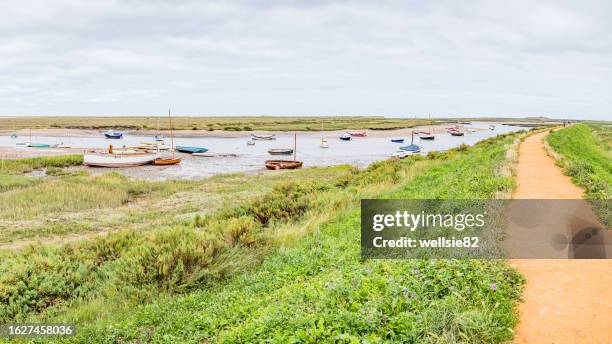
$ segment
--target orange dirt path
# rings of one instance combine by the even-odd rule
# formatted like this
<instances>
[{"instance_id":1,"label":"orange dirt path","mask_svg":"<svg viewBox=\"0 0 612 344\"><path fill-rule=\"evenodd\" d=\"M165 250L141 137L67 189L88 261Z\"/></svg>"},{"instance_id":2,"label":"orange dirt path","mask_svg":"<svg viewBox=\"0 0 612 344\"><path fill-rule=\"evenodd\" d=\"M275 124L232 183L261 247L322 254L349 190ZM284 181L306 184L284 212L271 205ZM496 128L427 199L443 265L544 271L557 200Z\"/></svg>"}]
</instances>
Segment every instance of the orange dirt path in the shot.
<instances>
[{"instance_id":1,"label":"orange dirt path","mask_svg":"<svg viewBox=\"0 0 612 344\"><path fill-rule=\"evenodd\" d=\"M523 295L524 300L519 306L520 322L516 330L515 343L612 343L612 260L516 259L509 262L526 277L527 281ZM519 199L578 199L583 197L583 191L572 183L570 178L564 175L553 159L547 154L542 141L547 133L539 133L529 137L520 145L516 179L518 186L512 198Z\"/></svg>"}]
</instances>

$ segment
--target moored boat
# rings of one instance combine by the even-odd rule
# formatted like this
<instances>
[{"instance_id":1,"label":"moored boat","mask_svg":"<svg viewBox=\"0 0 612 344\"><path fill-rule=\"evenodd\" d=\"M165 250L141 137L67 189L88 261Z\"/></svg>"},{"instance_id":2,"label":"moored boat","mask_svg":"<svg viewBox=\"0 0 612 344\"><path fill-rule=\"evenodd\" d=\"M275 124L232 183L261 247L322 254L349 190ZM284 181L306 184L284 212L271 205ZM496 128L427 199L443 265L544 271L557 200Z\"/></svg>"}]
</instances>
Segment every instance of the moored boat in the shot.
<instances>
[{"instance_id":1,"label":"moored boat","mask_svg":"<svg viewBox=\"0 0 612 344\"><path fill-rule=\"evenodd\" d=\"M51 144L42 143L30 142L19 142L15 144L16 146L34 148L50 148L51 146Z\"/></svg>"},{"instance_id":2,"label":"moored boat","mask_svg":"<svg viewBox=\"0 0 612 344\"><path fill-rule=\"evenodd\" d=\"M323 139L321 139L321 141L319 145L320 148L329 148L329 146L327 140Z\"/></svg>"},{"instance_id":3,"label":"moored boat","mask_svg":"<svg viewBox=\"0 0 612 344\"><path fill-rule=\"evenodd\" d=\"M147 153L114 153L111 152L107 153L88 153L84 154L83 164L87 166L104 167L131 167L149 164L157 158L157 154Z\"/></svg>"},{"instance_id":4,"label":"moored boat","mask_svg":"<svg viewBox=\"0 0 612 344\"><path fill-rule=\"evenodd\" d=\"M269 149L268 152L271 155L288 155L293 154L294 150L290 148L280 148L276 149Z\"/></svg>"},{"instance_id":5,"label":"moored boat","mask_svg":"<svg viewBox=\"0 0 612 344\"><path fill-rule=\"evenodd\" d=\"M350 141L351 139L351 135L348 133L344 133L338 138L341 140Z\"/></svg>"},{"instance_id":6,"label":"moored boat","mask_svg":"<svg viewBox=\"0 0 612 344\"><path fill-rule=\"evenodd\" d=\"M464 136L464 132L463 131L453 130L455 131L450 131L450 135L453 136Z\"/></svg>"},{"instance_id":7,"label":"moored boat","mask_svg":"<svg viewBox=\"0 0 612 344\"><path fill-rule=\"evenodd\" d=\"M12 134L11 135L11 139L15 139L18 138L18 135L14 133Z\"/></svg>"},{"instance_id":8,"label":"moored boat","mask_svg":"<svg viewBox=\"0 0 612 344\"><path fill-rule=\"evenodd\" d=\"M215 153L208 152L204 153L192 153L193 156L204 157L238 157L238 154L232 153Z\"/></svg>"},{"instance_id":9,"label":"moored boat","mask_svg":"<svg viewBox=\"0 0 612 344\"><path fill-rule=\"evenodd\" d=\"M106 132L104 132L105 137L108 139L121 139L123 135L123 133L122 132L112 131L114 130L110 130Z\"/></svg>"},{"instance_id":10,"label":"moored boat","mask_svg":"<svg viewBox=\"0 0 612 344\"><path fill-rule=\"evenodd\" d=\"M421 147L415 144L411 144L406 146L400 147L400 150L409 152L416 153L420 152L421 148Z\"/></svg>"},{"instance_id":11,"label":"moored boat","mask_svg":"<svg viewBox=\"0 0 612 344\"><path fill-rule=\"evenodd\" d=\"M181 158L177 158L174 153L174 149L171 149L172 156L157 157L152 163L155 165L174 165L179 164L182 160ZM171 148L174 148L173 135L171 118L170 109L168 111L168 115L170 131L171 144ZM159 140L157 140L159 136L158 134L155 138L157 142ZM159 144L158 146L158 151L159 149Z\"/></svg>"},{"instance_id":12,"label":"moored boat","mask_svg":"<svg viewBox=\"0 0 612 344\"><path fill-rule=\"evenodd\" d=\"M204 153L208 151L208 149L203 147L199 147L183 146L176 146L176 150L180 152L189 153Z\"/></svg>"},{"instance_id":13,"label":"moored boat","mask_svg":"<svg viewBox=\"0 0 612 344\"><path fill-rule=\"evenodd\" d=\"M254 140L275 140L276 138L275 134L251 134L251 138Z\"/></svg>"},{"instance_id":14,"label":"moored boat","mask_svg":"<svg viewBox=\"0 0 612 344\"><path fill-rule=\"evenodd\" d=\"M392 137L391 142L396 143L402 143L404 142L404 138L393 138Z\"/></svg>"},{"instance_id":15,"label":"moored boat","mask_svg":"<svg viewBox=\"0 0 612 344\"><path fill-rule=\"evenodd\" d=\"M353 137L363 137L367 136L367 135L366 131L349 131L348 134Z\"/></svg>"},{"instance_id":16,"label":"moored boat","mask_svg":"<svg viewBox=\"0 0 612 344\"><path fill-rule=\"evenodd\" d=\"M252 146L256 145L255 144L255 141L251 140L249 140L248 142L247 140L247 145Z\"/></svg>"},{"instance_id":17,"label":"moored boat","mask_svg":"<svg viewBox=\"0 0 612 344\"><path fill-rule=\"evenodd\" d=\"M182 160L182 158L172 157L159 157L152 161L153 165L172 165L179 164Z\"/></svg>"},{"instance_id":18,"label":"moored boat","mask_svg":"<svg viewBox=\"0 0 612 344\"><path fill-rule=\"evenodd\" d=\"M156 135L154 138L155 141L159 142L163 142L164 140L163 136L161 135Z\"/></svg>"},{"instance_id":19,"label":"moored boat","mask_svg":"<svg viewBox=\"0 0 612 344\"><path fill-rule=\"evenodd\" d=\"M491 124L490 126L489 124L489 129L491 130L495 130L496 126L495 128L495 125Z\"/></svg>"},{"instance_id":20,"label":"moored boat","mask_svg":"<svg viewBox=\"0 0 612 344\"><path fill-rule=\"evenodd\" d=\"M420 152L421 148L419 145L414 144L414 132L413 130L411 137L411 144L406 146L400 147L399 149L403 151L414 153L416 153Z\"/></svg>"},{"instance_id":21,"label":"moored boat","mask_svg":"<svg viewBox=\"0 0 612 344\"><path fill-rule=\"evenodd\" d=\"M296 169L301 168L303 164L302 163L301 161L289 160L267 160L265 163L266 168L271 170L290 169Z\"/></svg>"},{"instance_id":22,"label":"moored boat","mask_svg":"<svg viewBox=\"0 0 612 344\"><path fill-rule=\"evenodd\" d=\"M435 138L435 136L431 134L423 134L419 135L419 137L421 140L434 140Z\"/></svg>"},{"instance_id":23,"label":"moored boat","mask_svg":"<svg viewBox=\"0 0 612 344\"><path fill-rule=\"evenodd\" d=\"M398 150L392 154L392 158L402 159L412 154L411 152L407 151Z\"/></svg>"}]
</instances>

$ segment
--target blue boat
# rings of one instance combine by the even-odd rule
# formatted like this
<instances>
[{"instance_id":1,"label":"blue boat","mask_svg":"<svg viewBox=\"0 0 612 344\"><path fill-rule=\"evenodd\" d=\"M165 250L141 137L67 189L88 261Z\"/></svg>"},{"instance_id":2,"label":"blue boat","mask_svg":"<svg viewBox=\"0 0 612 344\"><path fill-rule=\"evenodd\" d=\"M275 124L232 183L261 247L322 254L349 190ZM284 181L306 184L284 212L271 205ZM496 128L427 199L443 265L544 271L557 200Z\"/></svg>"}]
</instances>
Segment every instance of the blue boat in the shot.
<instances>
[{"instance_id":1,"label":"blue boat","mask_svg":"<svg viewBox=\"0 0 612 344\"><path fill-rule=\"evenodd\" d=\"M415 144L409 144L411 145L400 147L399 149L403 151L406 151L416 153L420 152L421 148L421 147Z\"/></svg>"},{"instance_id":2,"label":"blue boat","mask_svg":"<svg viewBox=\"0 0 612 344\"><path fill-rule=\"evenodd\" d=\"M176 146L176 150L180 152L187 153L204 153L208 151L208 149L207 148L199 147L180 146Z\"/></svg>"},{"instance_id":3,"label":"blue boat","mask_svg":"<svg viewBox=\"0 0 612 344\"><path fill-rule=\"evenodd\" d=\"M401 147L399 148L400 150L414 153L419 153L421 149L421 147L415 144L414 143L414 130L412 133L411 140L411 144L406 146Z\"/></svg>"},{"instance_id":4,"label":"blue boat","mask_svg":"<svg viewBox=\"0 0 612 344\"><path fill-rule=\"evenodd\" d=\"M109 139L121 139L123 135L123 133L114 131L111 130L104 133L105 137Z\"/></svg>"},{"instance_id":5,"label":"blue boat","mask_svg":"<svg viewBox=\"0 0 612 344\"><path fill-rule=\"evenodd\" d=\"M404 138L395 138L390 140L392 141L390 142L397 143L402 143L404 142Z\"/></svg>"},{"instance_id":6,"label":"blue boat","mask_svg":"<svg viewBox=\"0 0 612 344\"><path fill-rule=\"evenodd\" d=\"M339 138L341 139L339 140L343 140L347 141L351 140L351 135L349 133L346 133L342 134Z\"/></svg>"}]
</instances>

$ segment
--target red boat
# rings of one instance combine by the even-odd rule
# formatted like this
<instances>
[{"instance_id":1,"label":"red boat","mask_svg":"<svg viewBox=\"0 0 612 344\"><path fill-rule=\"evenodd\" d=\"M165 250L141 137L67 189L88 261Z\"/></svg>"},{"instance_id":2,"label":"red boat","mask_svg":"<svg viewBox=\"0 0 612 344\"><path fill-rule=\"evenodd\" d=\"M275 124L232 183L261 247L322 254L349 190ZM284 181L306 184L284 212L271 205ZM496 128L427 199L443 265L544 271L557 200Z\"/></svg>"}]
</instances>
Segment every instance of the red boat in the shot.
<instances>
[{"instance_id":1,"label":"red boat","mask_svg":"<svg viewBox=\"0 0 612 344\"><path fill-rule=\"evenodd\" d=\"M349 135L353 137L363 137L367 136L367 135L366 131L348 131Z\"/></svg>"}]
</instances>

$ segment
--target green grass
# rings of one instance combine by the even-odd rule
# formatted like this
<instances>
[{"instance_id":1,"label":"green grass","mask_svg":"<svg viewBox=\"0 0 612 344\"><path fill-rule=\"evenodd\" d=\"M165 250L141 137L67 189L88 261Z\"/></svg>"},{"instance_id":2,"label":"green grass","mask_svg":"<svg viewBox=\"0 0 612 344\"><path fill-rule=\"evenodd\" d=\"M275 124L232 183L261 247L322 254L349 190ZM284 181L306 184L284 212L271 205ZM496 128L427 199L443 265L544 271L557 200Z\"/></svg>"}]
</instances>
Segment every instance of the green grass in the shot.
<instances>
[{"instance_id":1,"label":"green grass","mask_svg":"<svg viewBox=\"0 0 612 344\"><path fill-rule=\"evenodd\" d=\"M329 220L316 221L322 210L309 212L301 207L320 198L320 186L315 186L317 197L310 197L310 191L286 190L284 194L296 202L282 202L284 211L276 213L270 209L256 212L263 214L277 214L281 218L293 218L300 213L303 221L286 223L273 221L261 234L278 236L288 229L304 229L304 235L280 246L268 246L262 263L210 283L199 282L201 287L184 296L162 297L139 309L106 317L82 328L74 341L90 342L154 341L159 342L217 342L238 343L265 342L414 342L460 342L483 343L502 342L512 337L512 329L517 321L515 305L520 296L523 279L502 261L455 260L361 261L359 257L359 211L349 205L358 203L359 194L346 207L336 208L329 203L337 198L325 200L323 209L333 208ZM343 198L370 187L370 196L402 198L493 198L496 194L509 192L514 186L511 176L499 172L506 159L507 149L514 140L512 135L503 139L490 140L466 151L452 151L429 160L376 163L364 172L341 177L324 193L336 195L345 190ZM218 213L214 221L236 219L235 215L247 216L258 207L252 202L250 207ZM70 320L72 314L49 318L56 320ZM240 261L242 256L235 251L231 261ZM211 220L201 219L202 226L210 226ZM271 199L264 203L282 204Z\"/></svg>"},{"instance_id":2,"label":"green grass","mask_svg":"<svg viewBox=\"0 0 612 344\"><path fill-rule=\"evenodd\" d=\"M79 170L75 171L48 167L46 177L28 177L17 175L0 175L0 198L0 244L13 241L43 239L51 235L83 234L124 229L144 230L180 224L198 214L202 216L233 204L253 198L271 190L274 186L285 179L287 174L283 172L254 175L236 174L217 176L195 181L171 180L152 182L127 178L117 173L111 173L99 176L89 176ZM292 175L302 181L333 179L352 170L348 165L326 168L312 168L296 171ZM19 166L31 166L21 162Z\"/></svg>"},{"instance_id":3,"label":"green grass","mask_svg":"<svg viewBox=\"0 0 612 344\"><path fill-rule=\"evenodd\" d=\"M204 117L193 117L179 116L172 118L173 128L180 130L210 130L245 131L259 130L274 131L309 131L355 129L375 129L384 130L411 127L416 125L429 124L429 120L386 118L379 116L298 117L249 116L223 117L208 116ZM159 130L167 130L169 126L167 117L140 116L122 117L42 117L38 116L26 117L3 117L0 123L0 130L11 131L17 129L48 128L95 129L157 130L159 122Z\"/></svg>"},{"instance_id":4,"label":"green grass","mask_svg":"<svg viewBox=\"0 0 612 344\"><path fill-rule=\"evenodd\" d=\"M555 152L561 155L559 162L576 184L585 188L587 193L587 198L606 200L612 198L612 128L601 125L595 125L577 124L551 133L546 139Z\"/></svg>"},{"instance_id":5,"label":"green grass","mask_svg":"<svg viewBox=\"0 0 612 344\"><path fill-rule=\"evenodd\" d=\"M564 168L566 174L571 176L573 182L586 190L586 198L594 200L610 200L612 196L612 129L609 125L601 124L578 124L563 129L557 130L547 136L547 141L550 146L559 156L557 160L558 164ZM607 204L600 202L594 202L594 207L599 216L608 224L612 222Z\"/></svg>"},{"instance_id":6,"label":"green grass","mask_svg":"<svg viewBox=\"0 0 612 344\"><path fill-rule=\"evenodd\" d=\"M9 174L21 174L44 168L52 168L65 167L79 165L83 163L83 155L66 155L64 156L38 157L31 158L15 159L3 160L0 164L0 175Z\"/></svg>"},{"instance_id":7,"label":"green grass","mask_svg":"<svg viewBox=\"0 0 612 344\"><path fill-rule=\"evenodd\" d=\"M475 147L438 154L432 159L417 158L378 162L363 170L346 167L297 171L274 175L276 180L260 193L236 203L239 197L231 197L225 205L206 212L191 203L181 221L159 226L151 219L142 218L145 228L124 230L62 246L31 246L17 252L0 254L0 321L73 321L79 323L78 337L71 341L102 342L132 340L167 342L249 342L267 340L271 342L318 342L322 341L349 342L357 340L415 342L500 342L511 338L516 318L514 305L520 294L522 279L502 261L451 260L447 261L360 261L358 199L376 197L409 198L490 198L509 192L513 187L512 177L502 172L508 150L516 135L483 141ZM172 202L200 190L189 184L186 191L177 193L162 182L158 185L109 175L104 177L66 176L43 181L33 187L57 181L98 185L147 198L158 193ZM42 209L41 216L54 213L56 209ZM245 187L227 183L219 189ZM233 174L228 179L249 180ZM22 185L11 190L24 190Z\"/></svg>"}]
</instances>

